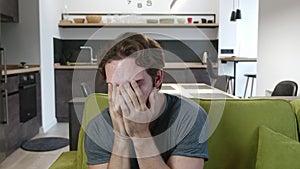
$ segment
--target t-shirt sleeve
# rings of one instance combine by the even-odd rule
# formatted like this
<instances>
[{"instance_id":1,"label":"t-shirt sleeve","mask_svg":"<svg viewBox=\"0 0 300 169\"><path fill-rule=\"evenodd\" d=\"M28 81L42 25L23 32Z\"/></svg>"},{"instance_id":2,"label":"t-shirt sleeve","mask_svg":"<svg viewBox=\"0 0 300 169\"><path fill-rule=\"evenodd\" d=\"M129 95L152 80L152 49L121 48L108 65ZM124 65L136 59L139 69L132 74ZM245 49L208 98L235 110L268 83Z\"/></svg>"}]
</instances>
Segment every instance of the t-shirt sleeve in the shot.
<instances>
[{"instance_id":1,"label":"t-shirt sleeve","mask_svg":"<svg viewBox=\"0 0 300 169\"><path fill-rule=\"evenodd\" d=\"M85 143L84 141L85 150L87 157L87 163L88 165L92 165L108 163L110 159L110 152L107 151L103 149L98 145L97 145L92 138L87 135L85 135Z\"/></svg>"},{"instance_id":2,"label":"t-shirt sleeve","mask_svg":"<svg viewBox=\"0 0 300 169\"><path fill-rule=\"evenodd\" d=\"M110 125L105 119L107 115L107 113L102 113L103 116L100 115L95 117L95 118L90 121L86 129L84 145L86 154L87 156L87 164L90 165L101 164L108 163L110 159L112 146L113 146L113 134Z\"/></svg>"},{"instance_id":3,"label":"t-shirt sleeve","mask_svg":"<svg viewBox=\"0 0 300 169\"><path fill-rule=\"evenodd\" d=\"M207 117L206 113L205 112L202 108L200 108L195 122L193 126L186 136L178 143L171 153L171 155L175 155L193 157L203 158L206 162L208 159L208 155L207 140L203 142L200 138L207 134L207 129L206 127L208 123L205 124ZM202 128L204 129L202 132Z\"/></svg>"}]
</instances>

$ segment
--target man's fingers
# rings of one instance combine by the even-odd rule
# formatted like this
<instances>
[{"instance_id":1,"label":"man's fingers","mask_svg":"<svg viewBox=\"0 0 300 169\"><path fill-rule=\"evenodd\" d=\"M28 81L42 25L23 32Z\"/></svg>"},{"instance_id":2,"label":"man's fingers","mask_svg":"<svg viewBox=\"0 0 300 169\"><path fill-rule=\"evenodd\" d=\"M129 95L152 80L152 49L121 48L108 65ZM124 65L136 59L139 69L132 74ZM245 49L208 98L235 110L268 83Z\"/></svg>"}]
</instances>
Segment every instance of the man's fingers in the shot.
<instances>
[{"instance_id":1,"label":"man's fingers","mask_svg":"<svg viewBox=\"0 0 300 169\"><path fill-rule=\"evenodd\" d=\"M130 113L128 108L122 96L120 95L118 95L118 102L123 115L124 116L128 117Z\"/></svg>"},{"instance_id":2,"label":"man's fingers","mask_svg":"<svg viewBox=\"0 0 300 169\"><path fill-rule=\"evenodd\" d=\"M138 103L139 102L143 112L144 111L145 111L147 107L146 106L145 102L143 98L143 95L138 85L134 80L133 82L132 80L131 85L133 88L136 95L138 99Z\"/></svg>"},{"instance_id":3,"label":"man's fingers","mask_svg":"<svg viewBox=\"0 0 300 169\"><path fill-rule=\"evenodd\" d=\"M112 95L113 87L111 83L108 83L108 100L110 104L112 101Z\"/></svg>"}]
</instances>

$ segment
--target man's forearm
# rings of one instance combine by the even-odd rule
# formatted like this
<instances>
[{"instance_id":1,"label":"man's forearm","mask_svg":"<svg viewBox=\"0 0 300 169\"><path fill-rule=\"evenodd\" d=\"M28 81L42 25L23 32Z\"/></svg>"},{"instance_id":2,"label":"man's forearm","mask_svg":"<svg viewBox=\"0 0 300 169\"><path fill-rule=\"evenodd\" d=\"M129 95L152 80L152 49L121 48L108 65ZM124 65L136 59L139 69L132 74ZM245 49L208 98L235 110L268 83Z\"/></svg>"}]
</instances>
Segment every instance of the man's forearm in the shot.
<instances>
[{"instance_id":1,"label":"man's forearm","mask_svg":"<svg viewBox=\"0 0 300 169\"><path fill-rule=\"evenodd\" d=\"M114 142L112 152L110 159L110 161L108 165L108 169L130 169L130 155L129 151L130 139L122 136L118 136L117 133L114 138Z\"/></svg>"},{"instance_id":2,"label":"man's forearm","mask_svg":"<svg viewBox=\"0 0 300 169\"><path fill-rule=\"evenodd\" d=\"M143 138L136 138L132 139L133 141L134 146L136 154L140 169L158 169L156 168L163 169L170 169L164 161L160 154L160 153L151 135L149 136L151 137Z\"/></svg>"}]
</instances>

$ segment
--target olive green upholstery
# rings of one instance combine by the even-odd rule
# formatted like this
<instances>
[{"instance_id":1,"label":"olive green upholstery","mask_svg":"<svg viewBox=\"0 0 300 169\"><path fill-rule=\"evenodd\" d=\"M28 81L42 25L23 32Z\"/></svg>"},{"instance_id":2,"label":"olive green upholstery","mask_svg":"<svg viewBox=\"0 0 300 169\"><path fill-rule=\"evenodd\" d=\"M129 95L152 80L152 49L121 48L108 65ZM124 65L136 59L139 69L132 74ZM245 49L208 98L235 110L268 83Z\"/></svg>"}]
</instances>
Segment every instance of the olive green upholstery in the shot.
<instances>
[{"instance_id":1,"label":"olive green upholstery","mask_svg":"<svg viewBox=\"0 0 300 169\"><path fill-rule=\"evenodd\" d=\"M214 123L217 122L216 128L209 139L208 143L209 155L210 159L205 164L205 169L255 169L256 158L258 143L258 130L260 126L265 126L294 140L298 141L298 137L297 120L295 112L295 107L288 101L277 99L238 99L216 100L204 100L194 99L194 101L201 105L209 114L211 129L214 130ZM89 120L93 118L101 110L108 106L107 99L107 95L103 94L92 94L87 99L85 105L82 128L81 129L79 135L78 149L75 156L75 152L67 152L62 154L53 164L50 168L52 169L57 168L69 168L86 169L86 156L84 150L84 129ZM220 121L218 123L218 117L220 117ZM218 110L218 112L214 112L214 110Z\"/></svg>"},{"instance_id":2,"label":"olive green upholstery","mask_svg":"<svg viewBox=\"0 0 300 169\"><path fill-rule=\"evenodd\" d=\"M100 112L107 107L108 107L107 94L92 94L87 97L84 108L84 113L80 130L78 138L78 144L77 151L73 151L67 152L62 153L56 161L51 165L50 169L86 169L88 168L86 164L87 160L87 158L84 149L84 142L85 128L88 123L88 121L92 119L94 117Z\"/></svg>"},{"instance_id":3,"label":"olive green upholstery","mask_svg":"<svg viewBox=\"0 0 300 169\"><path fill-rule=\"evenodd\" d=\"M295 112L296 112L298 124L298 130L300 130L300 103L300 99L295 99L297 100L292 100L291 103L293 107ZM300 135L300 131L299 132L299 137Z\"/></svg>"},{"instance_id":4,"label":"olive green upholstery","mask_svg":"<svg viewBox=\"0 0 300 169\"><path fill-rule=\"evenodd\" d=\"M224 111L221 119L216 129L210 138L208 143L209 149L209 154L210 158L208 162L205 163L205 169L255 169L257 149L258 145L258 128L263 125L273 130L283 134L295 140L298 140L298 133L295 113L290 103L284 100L266 99L235 99L231 100L213 100L215 101L207 100L201 100L200 104L209 114L212 107L224 107Z\"/></svg>"}]
</instances>

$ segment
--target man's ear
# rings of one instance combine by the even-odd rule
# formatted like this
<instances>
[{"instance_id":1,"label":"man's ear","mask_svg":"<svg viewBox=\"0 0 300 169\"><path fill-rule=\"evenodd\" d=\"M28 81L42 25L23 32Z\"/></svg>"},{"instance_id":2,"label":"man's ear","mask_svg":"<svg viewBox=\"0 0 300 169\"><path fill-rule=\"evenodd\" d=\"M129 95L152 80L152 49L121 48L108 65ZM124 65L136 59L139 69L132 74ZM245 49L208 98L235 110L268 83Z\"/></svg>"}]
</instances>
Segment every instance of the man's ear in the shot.
<instances>
[{"instance_id":1,"label":"man's ear","mask_svg":"<svg viewBox=\"0 0 300 169\"><path fill-rule=\"evenodd\" d=\"M161 85L163 81L163 70L161 69L160 68L157 72L157 74L155 78L155 83L154 81L155 88L159 88Z\"/></svg>"}]
</instances>

